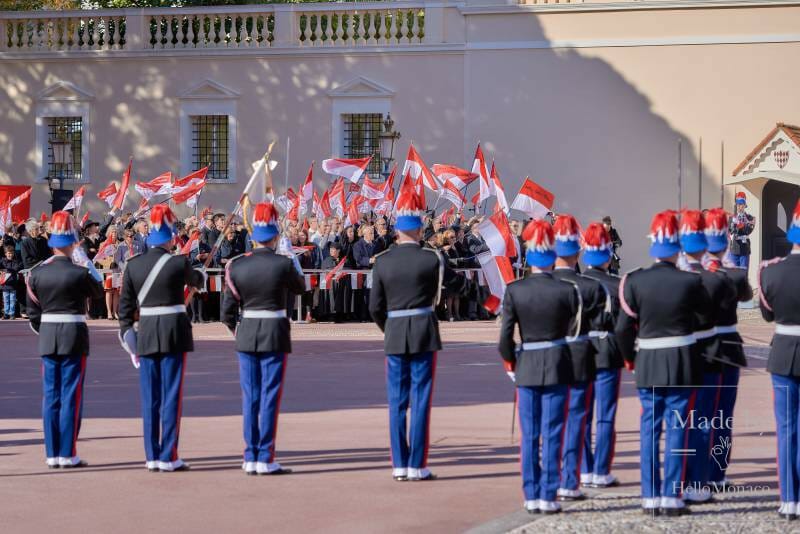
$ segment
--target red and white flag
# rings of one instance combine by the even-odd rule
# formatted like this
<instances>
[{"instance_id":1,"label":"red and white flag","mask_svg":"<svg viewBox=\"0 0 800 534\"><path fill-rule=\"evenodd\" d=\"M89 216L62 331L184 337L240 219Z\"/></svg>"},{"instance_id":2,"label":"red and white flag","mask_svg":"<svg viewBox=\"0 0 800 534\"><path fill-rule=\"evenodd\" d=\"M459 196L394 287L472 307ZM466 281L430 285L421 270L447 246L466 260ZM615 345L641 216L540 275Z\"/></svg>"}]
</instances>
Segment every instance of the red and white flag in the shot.
<instances>
[{"instance_id":1,"label":"red and white flag","mask_svg":"<svg viewBox=\"0 0 800 534\"><path fill-rule=\"evenodd\" d=\"M304 213L307 207L307 203L312 200L314 192L313 189L313 161L310 167L306 178L300 190L300 211Z\"/></svg>"},{"instance_id":2,"label":"red and white flag","mask_svg":"<svg viewBox=\"0 0 800 534\"><path fill-rule=\"evenodd\" d=\"M132 166L132 157L129 161L129 164L123 174L122 179L121 185L116 195L114 200L112 210L121 210L124 203L127 192L130 182Z\"/></svg>"},{"instance_id":3,"label":"red and white flag","mask_svg":"<svg viewBox=\"0 0 800 534\"><path fill-rule=\"evenodd\" d=\"M153 196L172 193L172 183L173 177L172 173L168 171L148 182L137 182L134 187L139 194L144 198L149 201Z\"/></svg>"},{"instance_id":4,"label":"red and white flag","mask_svg":"<svg viewBox=\"0 0 800 534\"><path fill-rule=\"evenodd\" d=\"M179 192L173 194L172 199L173 203L179 204L186 202L188 206L192 207L196 204L197 198L206 184L205 178L184 187L183 186Z\"/></svg>"},{"instance_id":5,"label":"red and white flag","mask_svg":"<svg viewBox=\"0 0 800 534\"><path fill-rule=\"evenodd\" d=\"M348 207L345 220L343 226L345 228L356 225L359 221L361 216L361 207L363 203L364 205L363 199L360 195L353 199Z\"/></svg>"},{"instance_id":6,"label":"red and white flag","mask_svg":"<svg viewBox=\"0 0 800 534\"><path fill-rule=\"evenodd\" d=\"M99 262L114 255L116 249L116 245L111 235L109 235L100 245L96 254L93 260L95 262Z\"/></svg>"},{"instance_id":7,"label":"red and white flag","mask_svg":"<svg viewBox=\"0 0 800 534\"><path fill-rule=\"evenodd\" d=\"M175 180L172 186L171 193L174 194L180 192L186 188L206 180L207 174L209 169L208 165L183 177Z\"/></svg>"},{"instance_id":8,"label":"red and white flag","mask_svg":"<svg viewBox=\"0 0 800 534\"><path fill-rule=\"evenodd\" d=\"M347 259L345 256L330 272L326 273L325 278L326 288L331 288L331 285L334 279L338 280L346 274L342 272Z\"/></svg>"},{"instance_id":9,"label":"red and white flag","mask_svg":"<svg viewBox=\"0 0 800 534\"><path fill-rule=\"evenodd\" d=\"M32 189L30 188L24 192L11 200L10 201L7 206L10 210L10 208L19 204L29 198L30 198Z\"/></svg>"},{"instance_id":10,"label":"red and white flag","mask_svg":"<svg viewBox=\"0 0 800 534\"><path fill-rule=\"evenodd\" d=\"M494 161L493 161L490 173L490 177L494 188L497 201L496 202L496 207L499 206L507 215L509 212L509 207L502 184L498 175Z\"/></svg>"},{"instance_id":11,"label":"red and white flag","mask_svg":"<svg viewBox=\"0 0 800 534\"><path fill-rule=\"evenodd\" d=\"M519 257L518 242L510 228L508 219L502 211L499 211L478 224L478 229L488 247L494 256Z\"/></svg>"},{"instance_id":12,"label":"red and white flag","mask_svg":"<svg viewBox=\"0 0 800 534\"><path fill-rule=\"evenodd\" d=\"M298 197L297 195L290 186L285 193L281 195L276 198L275 203L283 212L289 212L293 207Z\"/></svg>"},{"instance_id":13,"label":"red and white flag","mask_svg":"<svg viewBox=\"0 0 800 534\"><path fill-rule=\"evenodd\" d=\"M443 226L450 226L451 220L455 214L455 207L453 206L442 213L440 217L440 220Z\"/></svg>"},{"instance_id":14,"label":"red and white flag","mask_svg":"<svg viewBox=\"0 0 800 534\"><path fill-rule=\"evenodd\" d=\"M458 190L463 190L478 178L477 174L452 165L434 164L433 167L433 172L440 184L446 184L449 180Z\"/></svg>"},{"instance_id":15,"label":"red and white flag","mask_svg":"<svg viewBox=\"0 0 800 534\"><path fill-rule=\"evenodd\" d=\"M491 252L487 252L478 255L477 258L481 266L481 270L487 283L489 289L490 295L482 305L491 313L496 314L500 312L507 285L515 280L513 268L508 258L504 256L493 256Z\"/></svg>"},{"instance_id":16,"label":"red and white flag","mask_svg":"<svg viewBox=\"0 0 800 534\"><path fill-rule=\"evenodd\" d=\"M352 182L358 182L362 175L365 171L371 160L372 156L366 158L354 159L334 158L323 160L322 167L325 172L332 175L345 178Z\"/></svg>"},{"instance_id":17,"label":"red and white flag","mask_svg":"<svg viewBox=\"0 0 800 534\"><path fill-rule=\"evenodd\" d=\"M328 192L329 204L339 217L343 217L346 206L345 196L344 179L340 177L333 183Z\"/></svg>"},{"instance_id":18,"label":"red and white flag","mask_svg":"<svg viewBox=\"0 0 800 534\"><path fill-rule=\"evenodd\" d=\"M98 199L102 200L108 204L109 208L113 207L114 201L117 194L117 187L115 182L111 182L106 188L97 193Z\"/></svg>"},{"instance_id":19,"label":"red and white flag","mask_svg":"<svg viewBox=\"0 0 800 534\"><path fill-rule=\"evenodd\" d=\"M192 251L200 250L199 249L200 231L195 229L182 247L179 254L182 255L190 255Z\"/></svg>"},{"instance_id":20,"label":"red and white flag","mask_svg":"<svg viewBox=\"0 0 800 534\"><path fill-rule=\"evenodd\" d=\"M317 193L314 192L315 201L314 202L314 208L313 208L315 216L319 219L323 219L331 217L332 211L329 199L329 192L326 190L323 194L321 199L317 197Z\"/></svg>"},{"instance_id":21,"label":"red and white flag","mask_svg":"<svg viewBox=\"0 0 800 534\"><path fill-rule=\"evenodd\" d=\"M142 198L138 207L135 213L133 214L134 218L136 218L149 208L148 202L147 199Z\"/></svg>"},{"instance_id":22,"label":"red and white flag","mask_svg":"<svg viewBox=\"0 0 800 534\"><path fill-rule=\"evenodd\" d=\"M491 179L480 144L478 144L473 165L472 172L478 175L480 189L479 190L479 202L482 202L495 194L494 189L494 185Z\"/></svg>"},{"instance_id":23,"label":"red and white flag","mask_svg":"<svg viewBox=\"0 0 800 534\"><path fill-rule=\"evenodd\" d=\"M427 188L433 191L438 191L439 185L434 175L424 162L422 158L413 146L414 145L410 145L405 163L402 171L403 175L410 174L415 181L420 182Z\"/></svg>"},{"instance_id":24,"label":"red and white flag","mask_svg":"<svg viewBox=\"0 0 800 534\"><path fill-rule=\"evenodd\" d=\"M63 208L64 211L73 210L77 213L80 209L85 193L85 186L81 186L74 194L72 198L67 202Z\"/></svg>"},{"instance_id":25,"label":"red and white flag","mask_svg":"<svg viewBox=\"0 0 800 534\"><path fill-rule=\"evenodd\" d=\"M89 221L89 212L87 211L81 219L79 224L81 229L83 229L88 221Z\"/></svg>"},{"instance_id":26,"label":"red and white flag","mask_svg":"<svg viewBox=\"0 0 800 534\"><path fill-rule=\"evenodd\" d=\"M395 194L393 189L388 189L388 191L383 199L377 202L373 209L373 212L378 215L386 216L392 213L394 204Z\"/></svg>"},{"instance_id":27,"label":"red and white flag","mask_svg":"<svg viewBox=\"0 0 800 534\"><path fill-rule=\"evenodd\" d=\"M360 191L362 197L372 200L379 200L384 198L385 194L384 188L385 184L375 182L370 179L369 175L365 174L365 178Z\"/></svg>"},{"instance_id":28,"label":"red and white flag","mask_svg":"<svg viewBox=\"0 0 800 534\"><path fill-rule=\"evenodd\" d=\"M459 210L461 210L466 202L466 196L463 194L461 189L457 187L454 181L448 180L443 185L440 193L442 198L450 202Z\"/></svg>"},{"instance_id":29,"label":"red and white flag","mask_svg":"<svg viewBox=\"0 0 800 534\"><path fill-rule=\"evenodd\" d=\"M525 213L534 219L542 219L552 210L554 203L554 195L550 192L526 177L525 181L522 186L518 194L511 205L511 208L521 211Z\"/></svg>"}]
</instances>

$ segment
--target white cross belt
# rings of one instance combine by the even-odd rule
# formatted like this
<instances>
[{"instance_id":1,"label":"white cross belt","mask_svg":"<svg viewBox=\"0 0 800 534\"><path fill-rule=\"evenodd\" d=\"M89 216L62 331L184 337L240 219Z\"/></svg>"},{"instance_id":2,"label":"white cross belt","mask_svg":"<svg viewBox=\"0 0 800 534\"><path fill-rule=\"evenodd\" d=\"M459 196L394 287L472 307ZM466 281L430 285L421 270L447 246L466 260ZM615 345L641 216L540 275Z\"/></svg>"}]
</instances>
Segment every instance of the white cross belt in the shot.
<instances>
[{"instance_id":1,"label":"white cross belt","mask_svg":"<svg viewBox=\"0 0 800 534\"><path fill-rule=\"evenodd\" d=\"M152 316L169 315L182 313L186 313L186 307L182 304L169 306L159 306L141 307L139 313L140 316Z\"/></svg>"},{"instance_id":2,"label":"white cross belt","mask_svg":"<svg viewBox=\"0 0 800 534\"><path fill-rule=\"evenodd\" d=\"M85 315L81 314L52 313L43 313L40 319L42 323L86 323L86 319Z\"/></svg>"},{"instance_id":3,"label":"white cross belt","mask_svg":"<svg viewBox=\"0 0 800 534\"><path fill-rule=\"evenodd\" d=\"M267 319L278 318L286 318L287 314L285 309L280 310L244 310L242 314L243 318Z\"/></svg>"},{"instance_id":4,"label":"white cross belt","mask_svg":"<svg viewBox=\"0 0 800 534\"><path fill-rule=\"evenodd\" d=\"M638 349L653 349L676 348L692 345L697 341L694 335L687 335L685 336L673 336L653 338L638 338Z\"/></svg>"},{"instance_id":5,"label":"white cross belt","mask_svg":"<svg viewBox=\"0 0 800 534\"><path fill-rule=\"evenodd\" d=\"M427 307L415 308L411 309L397 310L387 311L387 318L395 318L417 316L426 315L434 312L434 306L429 306Z\"/></svg>"}]
</instances>

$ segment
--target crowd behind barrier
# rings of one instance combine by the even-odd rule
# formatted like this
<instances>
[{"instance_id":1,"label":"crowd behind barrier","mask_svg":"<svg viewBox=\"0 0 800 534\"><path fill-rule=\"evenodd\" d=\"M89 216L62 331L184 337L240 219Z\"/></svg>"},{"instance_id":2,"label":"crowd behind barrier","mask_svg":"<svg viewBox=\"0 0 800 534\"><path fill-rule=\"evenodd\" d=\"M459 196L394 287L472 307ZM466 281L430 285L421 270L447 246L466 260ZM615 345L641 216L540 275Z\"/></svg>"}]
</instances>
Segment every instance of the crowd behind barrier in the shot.
<instances>
[{"instance_id":1,"label":"crowd behind barrier","mask_svg":"<svg viewBox=\"0 0 800 534\"><path fill-rule=\"evenodd\" d=\"M318 219L310 216L302 222L284 219L281 223L283 231L279 252L296 257L296 267L304 273L307 292L292 301L287 312L295 321L365 322L370 320L367 306L371 284L370 270L375 257L393 244L395 237L390 218L366 213L357 225L346 226L340 217ZM224 268L230 260L253 249L244 219L239 218L225 228L225 215L207 208L198 216L191 216L179 222L175 253L188 255L195 268L205 267L208 277L205 289L191 298L190 311L194 323L219 321L220 299L225 286ZM478 216L467 219L455 216L450 222L441 215L427 218L422 245L439 250L450 266L469 280L466 295L449 295L445 290L436 313L445 321L486 320L494 316L481 305L490 296L487 283L476 257L489 250L477 227L484 217ZM107 215L102 222L86 220L81 231L81 248L104 277L105 298L88 304L88 317L115 319L124 267L129 258L144 251L149 228L147 217L128 213L121 216ZM4 297L4 319L25 316L25 279L29 270L52 254L47 244L48 221L31 220L7 227L3 236L4 253L0 283ZM511 220L510 227L517 238L524 259L524 245L519 238L523 222ZM512 257L516 277L522 277L524 266ZM335 269L334 277L325 276Z\"/></svg>"}]
</instances>

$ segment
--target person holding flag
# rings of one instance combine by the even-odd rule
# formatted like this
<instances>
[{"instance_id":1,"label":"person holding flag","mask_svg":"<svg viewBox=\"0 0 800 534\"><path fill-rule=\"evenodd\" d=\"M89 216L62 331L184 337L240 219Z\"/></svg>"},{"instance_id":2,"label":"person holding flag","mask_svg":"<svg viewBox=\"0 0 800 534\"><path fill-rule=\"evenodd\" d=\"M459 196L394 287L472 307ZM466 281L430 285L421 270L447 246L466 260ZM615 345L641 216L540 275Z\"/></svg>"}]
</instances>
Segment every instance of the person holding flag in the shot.
<instances>
[{"instance_id":1,"label":"person holding flag","mask_svg":"<svg viewBox=\"0 0 800 534\"><path fill-rule=\"evenodd\" d=\"M178 448L184 373L187 353L193 350L192 330L184 301L184 286L199 288L205 287L205 272L192 269L187 257L182 255L173 256L170 252L174 247L176 232L176 219L168 205L160 204L153 207L150 213L151 230L146 239L149 249L140 255L129 258L124 272L119 306L120 340L123 347L130 355L134 366L139 369L147 469L152 472L186 471L190 467L179 458Z\"/></svg>"},{"instance_id":2,"label":"person holding flag","mask_svg":"<svg viewBox=\"0 0 800 534\"><path fill-rule=\"evenodd\" d=\"M280 234L277 210L270 202L255 205L252 238L258 245L252 252L237 256L228 262L225 269L225 289L222 306L222 321L234 336L239 365L242 394L244 439L245 443L243 469L247 475L278 475L292 472L275 461L275 443L281 396L288 355L291 351L290 325L286 310L288 299L305 291L305 279L297 271L291 259L276 253Z\"/></svg>"},{"instance_id":3,"label":"person holding flag","mask_svg":"<svg viewBox=\"0 0 800 534\"><path fill-rule=\"evenodd\" d=\"M87 465L77 454L77 442L81 421L83 402L83 387L90 344L86 316L87 301L102 297L103 286L87 267L72 263L73 252L78 245L78 229L73 217L66 210L53 213L48 244L53 249L54 255L31 270L27 285L27 309L31 327L39 337L38 346L42 361L42 378L44 389L43 416L46 456L46 465L50 468L75 468Z\"/></svg>"},{"instance_id":4,"label":"person holding flag","mask_svg":"<svg viewBox=\"0 0 800 534\"><path fill-rule=\"evenodd\" d=\"M523 481L524 507L528 513L558 513L561 509L556 499L559 482L559 454L562 444L565 414L569 385L573 383L573 367L567 340L580 327L581 298L577 288L554 277L552 271L556 258L553 229L547 221L535 220L528 223L522 234L526 244L526 262L532 273L527 277L509 284L505 292L498 350L504 362L505 370L515 385L519 420L522 434L520 442L520 461ZM514 338L517 327L522 344L517 345Z\"/></svg>"},{"instance_id":5,"label":"person holding flag","mask_svg":"<svg viewBox=\"0 0 800 534\"><path fill-rule=\"evenodd\" d=\"M441 349L439 326L434 310L438 304L443 285L452 291L462 292L465 279L453 271L438 251L420 247L423 227L423 204L412 186L401 187L396 206L396 220L397 244L375 257L369 306L370 314L385 336L386 376L389 410L392 474L396 481L421 481L437 478L427 467L429 440L430 410L436 361L436 351ZM410 441L406 433L406 413L411 403Z\"/></svg>"}]
</instances>

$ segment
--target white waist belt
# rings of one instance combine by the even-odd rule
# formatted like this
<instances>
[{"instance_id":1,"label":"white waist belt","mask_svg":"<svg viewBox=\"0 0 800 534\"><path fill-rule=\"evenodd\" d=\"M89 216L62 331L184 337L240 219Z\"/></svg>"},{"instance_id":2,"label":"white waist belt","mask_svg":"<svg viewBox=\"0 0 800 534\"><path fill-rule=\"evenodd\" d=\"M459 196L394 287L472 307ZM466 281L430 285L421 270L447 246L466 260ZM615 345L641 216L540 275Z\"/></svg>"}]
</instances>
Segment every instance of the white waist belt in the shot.
<instances>
[{"instance_id":1,"label":"white waist belt","mask_svg":"<svg viewBox=\"0 0 800 534\"><path fill-rule=\"evenodd\" d=\"M566 338L566 342L569 343L573 343L577 342L588 341L590 338L590 334L586 334L588 335L581 335L574 337L570 337Z\"/></svg>"},{"instance_id":2,"label":"white waist belt","mask_svg":"<svg viewBox=\"0 0 800 534\"><path fill-rule=\"evenodd\" d=\"M242 314L243 318L269 319L274 318L286 318L287 314L285 309L280 310L244 310Z\"/></svg>"},{"instance_id":3,"label":"white waist belt","mask_svg":"<svg viewBox=\"0 0 800 534\"><path fill-rule=\"evenodd\" d=\"M693 332L694 337L698 340L705 339L712 337L718 333L715 328L705 330Z\"/></svg>"},{"instance_id":4,"label":"white waist belt","mask_svg":"<svg viewBox=\"0 0 800 534\"><path fill-rule=\"evenodd\" d=\"M789 325L775 324L775 332L776 334L792 336L800 336L800 325Z\"/></svg>"},{"instance_id":5,"label":"white waist belt","mask_svg":"<svg viewBox=\"0 0 800 534\"><path fill-rule=\"evenodd\" d=\"M639 349L651 349L674 348L688 346L696 342L696 339L694 335L689 335L685 336L674 336L654 338L638 338L638 345Z\"/></svg>"},{"instance_id":6,"label":"white waist belt","mask_svg":"<svg viewBox=\"0 0 800 534\"><path fill-rule=\"evenodd\" d=\"M182 313L186 313L186 307L182 304L171 306L161 306L141 307L139 313L140 316L153 316L177 314Z\"/></svg>"},{"instance_id":7,"label":"white waist belt","mask_svg":"<svg viewBox=\"0 0 800 534\"><path fill-rule=\"evenodd\" d=\"M525 351L546 349L558 346L565 345L567 342L566 338L562 338L550 341L530 342L525 342L521 344L521 350Z\"/></svg>"},{"instance_id":8,"label":"white waist belt","mask_svg":"<svg viewBox=\"0 0 800 534\"><path fill-rule=\"evenodd\" d=\"M737 326L735 325L730 325L728 326L719 326L715 327L715 330L717 334L727 334L738 333Z\"/></svg>"},{"instance_id":9,"label":"white waist belt","mask_svg":"<svg viewBox=\"0 0 800 534\"><path fill-rule=\"evenodd\" d=\"M387 311L387 317L390 318L408 317L415 316L426 315L434 312L434 306L430 306L426 307L401 310Z\"/></svg>"},{"instance_id":10,"label":"white waist belt","mask_svg":"<svg viewBox=\"0 0 800 534\"><path fill-rule=\"evenodd\" d=\"M597 338L604 339L610 336L613 336L614 334L610 332L606 331L603 331L593 330L588 333L589 338Z\"/></svg>"},{"instance_id":11,"label":"white waist belt","mask_svg":"<svg viewBox=\"0 0 800 534\"><path fill-rule=\"evenodd\" d=\"M42 313L40 321L43 323L86 323L86 317L82 314L71 314L49 313Z\"/></svg>"}]
</instances>

